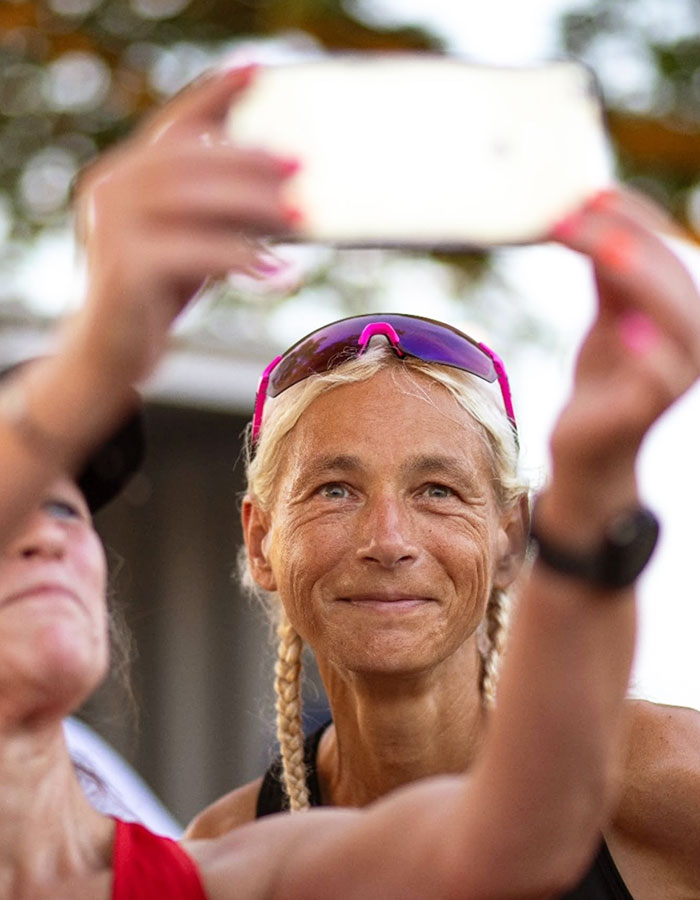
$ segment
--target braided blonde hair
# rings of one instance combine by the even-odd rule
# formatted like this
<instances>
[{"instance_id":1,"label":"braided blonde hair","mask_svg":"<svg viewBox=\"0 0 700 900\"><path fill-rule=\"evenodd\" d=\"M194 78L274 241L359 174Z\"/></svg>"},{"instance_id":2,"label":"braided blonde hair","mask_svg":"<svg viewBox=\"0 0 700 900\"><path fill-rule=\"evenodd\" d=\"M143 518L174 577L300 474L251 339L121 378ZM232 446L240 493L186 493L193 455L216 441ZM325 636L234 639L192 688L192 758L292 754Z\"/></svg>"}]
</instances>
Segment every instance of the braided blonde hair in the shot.
<instances>
[{"instance_id":1,"label":"braided blonde hair","mask_svg":"<svg viewBox=\"0 0 700 900\"><path fill-rule=\"evenodd\" d=\"M498 677L506 643L510 613L510 600L505 591L494 588L489 599L484 620L481 627L486 636L480 649L482 661L482 669L480 686L483 702L487 709L491 709L495 706Z\"/></svg>"},{"instance_id":2,"label":"braided blonde hair","mask_svg":"<svg viewBox=\"0 0 700 900\"><path fill-rule=\"evenodd\" d=\"M499 396L482 380L459 370L425 362L409 357L399 360L389 348L374 347L360 357L346 361L328 373L307 378L267 403L263 425L254 457L249 451L247 462L247 493L265 510L270 510L274 503L278 473L283 459L285 439L304 411L319 395L340 385L365 381L389 365L422 375L444 386L481 427L481 433L490 459L494 493L502 508L507 510L528 491L519 474L517 441ZM291 811L308 809L309 800L304 760L304 743L301 714L301 686L303 641L290 622L276 594L265 591L256 584L250 571L244 546L238 559L243 586L262 602L272 620L277 622L278 649L275 680L277 732L283 767L284 787ZM482 660L480 688L484 705L489 709L495 703L498 674L507 636L510 600L506 592L494 588L489 599L485 616L478 629L478 645Z\"/></svg>"},{"instance_id":3,"label":"braided blonde hair","mask_svg":"<svg viewBox=\"0 0 700 900\"><path fill-rule=\"evenodd\" d=\"M304 738L301 713L302 702L301 687L301 676L303 645L302 639L290 623L282 608L277 631L278 637L277 661L275 668L275 682L277 738L280 746L284 783L290 810L293 812L309 808L309 799L304 758Z\"/></svg>"}]
</instances>

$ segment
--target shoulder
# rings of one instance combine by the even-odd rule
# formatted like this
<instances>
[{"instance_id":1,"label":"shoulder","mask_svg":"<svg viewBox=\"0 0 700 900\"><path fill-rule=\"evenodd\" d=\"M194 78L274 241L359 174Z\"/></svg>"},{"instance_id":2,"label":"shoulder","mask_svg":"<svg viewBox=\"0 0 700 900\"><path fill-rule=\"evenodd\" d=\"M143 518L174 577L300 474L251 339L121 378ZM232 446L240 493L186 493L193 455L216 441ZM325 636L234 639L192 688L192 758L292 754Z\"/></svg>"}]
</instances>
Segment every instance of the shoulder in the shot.
<instances>
[{"instance_id":1,"label":"shoulder","mask_svg":"<svg viewBox=\"0 0 700 900\"><path fill-rule=\"evenodd\" d=\"M664 748L668 743L668 737L675 737L676 741L680 738L684 740L690 739L695 745L700 732L700 711L687 707L669 705L643 700L629 700L628 704L631 712L631 724L633 735L636 739L651 740L655 743L654 751Z\"/></svg>"},{"instance_id":2,"label":"shoulder","mask_svg":"<svg viewBox=\"0 0 700 900\"><path fill-rule=\"evenodd\" d=\"M666 790L674 784L679 787L687 780L695 785L700 777L700 712L694 709L672 706L638 700L630 702L630 730L624 766L623 795L630 799L639 798L650 790L656 792L663 784Z\"/></svg>"},{"instance_id":3,"label":"shoulder","mask_svg":"<svg viewBox=\"0 0 700 900\"><path fill-rule=\"evenodd\" d=\"M206 839L218 837L256 818L256 807L259 793L263 780L262 776L225 795L206 808L191 821L186 830L185 835L186 839Z\"/></svg>"},{"instance_id":4,"label":"shoulder","mask_svg":"<svg viewBox=\"0 0 700 900\"><path fill-rule=\"evenodd\" d=\"M626 756L623 766L620 800L613 822L614 834L652 852L681 857L690 853L697 859L697 836L700 832L700 712L694 709L657 704L645 701L630 701L631 721Z\"/></svg>"}]
</instances>

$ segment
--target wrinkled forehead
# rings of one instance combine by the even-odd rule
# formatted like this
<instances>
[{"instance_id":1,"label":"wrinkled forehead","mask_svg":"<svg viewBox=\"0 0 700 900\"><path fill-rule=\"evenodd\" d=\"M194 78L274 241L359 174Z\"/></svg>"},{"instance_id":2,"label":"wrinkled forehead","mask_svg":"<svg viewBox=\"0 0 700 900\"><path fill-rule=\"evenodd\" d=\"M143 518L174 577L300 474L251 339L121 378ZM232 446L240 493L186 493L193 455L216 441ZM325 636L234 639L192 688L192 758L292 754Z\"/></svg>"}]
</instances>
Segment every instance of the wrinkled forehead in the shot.
<instances>
[{"instance_id":1,"label":"wrinkled forehead","mask_svg":"<svg viewBox=\"0 0 700 900\"><path fill-rule=\"evenodd\" d=\"M409 455L428 457L444 454L459 460L470 471L486 462L482 429L470 414L443 385L419 373L392 369L383 369L365 381L335 386L315 398L301 414L286 438L280 461L280 477L290 476L309 467L318 458L351 457L366 459L369 464L386 468L404 464Z\"/></svg>"},{"instance_id":2,"label":"wrinkled forehead","mask_svg":"<svg viewBox=\"0 0 700 900\"><path fill-rule=\"evenodd\" d=\"M311 401L301 413L298 420L311 430L325 429L331 425L344 426L349 440L354 435L373 431L389 416L395 425L399 420L411 425L417 431L428 431L435 420L450 419L456 427L471 431L475 421L446 386L418 368L408 367L400 362L386 365L363 380L331 385Z\"/></svg>"}]
</instances>

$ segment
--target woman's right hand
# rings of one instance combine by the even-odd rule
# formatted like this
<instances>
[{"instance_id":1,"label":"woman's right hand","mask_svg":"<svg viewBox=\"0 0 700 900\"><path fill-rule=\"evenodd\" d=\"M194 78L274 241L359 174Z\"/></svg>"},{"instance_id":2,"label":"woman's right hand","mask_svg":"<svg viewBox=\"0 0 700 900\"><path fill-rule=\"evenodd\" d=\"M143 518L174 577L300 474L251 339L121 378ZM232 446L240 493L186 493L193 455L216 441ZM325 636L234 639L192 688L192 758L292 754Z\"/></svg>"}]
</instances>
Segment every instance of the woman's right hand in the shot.
<instances>
[{"instance_id":1,"label":"woman's right hand","mask_svg":"<svg viewBox=\"0 0 700 900\"><path fill-rule=\"evenodd\" d=\"M244 150L227 141L223 123L229 106L255 74L251 68L215 72L193 83L145 121L130 138L99 158L79 179L76 194L77 229L87 254L88 292L84 308L69 328L69 340L91 350L92 357L121 379L134 383L147 376L163 351L171 324L207 279L221 277L232 271L254 274L263 248L258 235L288 232L294 225L296 212L285 208L280 189L296 167L294 161L276 158L260 150Z\"/></svg>"}]
</instances>

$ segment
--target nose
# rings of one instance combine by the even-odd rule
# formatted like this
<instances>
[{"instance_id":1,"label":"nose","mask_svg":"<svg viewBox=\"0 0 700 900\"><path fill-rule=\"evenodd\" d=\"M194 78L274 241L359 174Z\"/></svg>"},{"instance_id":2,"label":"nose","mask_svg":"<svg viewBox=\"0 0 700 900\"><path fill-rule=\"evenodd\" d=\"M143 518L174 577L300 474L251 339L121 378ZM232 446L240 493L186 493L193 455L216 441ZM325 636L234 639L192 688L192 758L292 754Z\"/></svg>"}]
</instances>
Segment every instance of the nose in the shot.
<instances>
[{"instance_id":1,"label":"nose","mask_svg":"<svg viewBox=\"0 0 700 900\"><path fill-rule=\"evenodd\" d=\"M408 511L404 509L399 498L391 496L383 496L367 504L365 512L364 532L356 555L363 561L378 564L381 568L392 569L399 565L409 564L419 556L419 549L415 541Z\"/></svg>"},{"instance_id":2,"label":"nose","mask_svg":"<svg viewBox=\"0 0 700 900\"><path fill-rule=\"evenodd\" d=\"M34 513L23 530L12 543L11 551L14 555L28 559L34 557L50 559L61 559L65 552L67 537L66 530L60 521L41 510Z\"/></svg>"}]
</instances>

